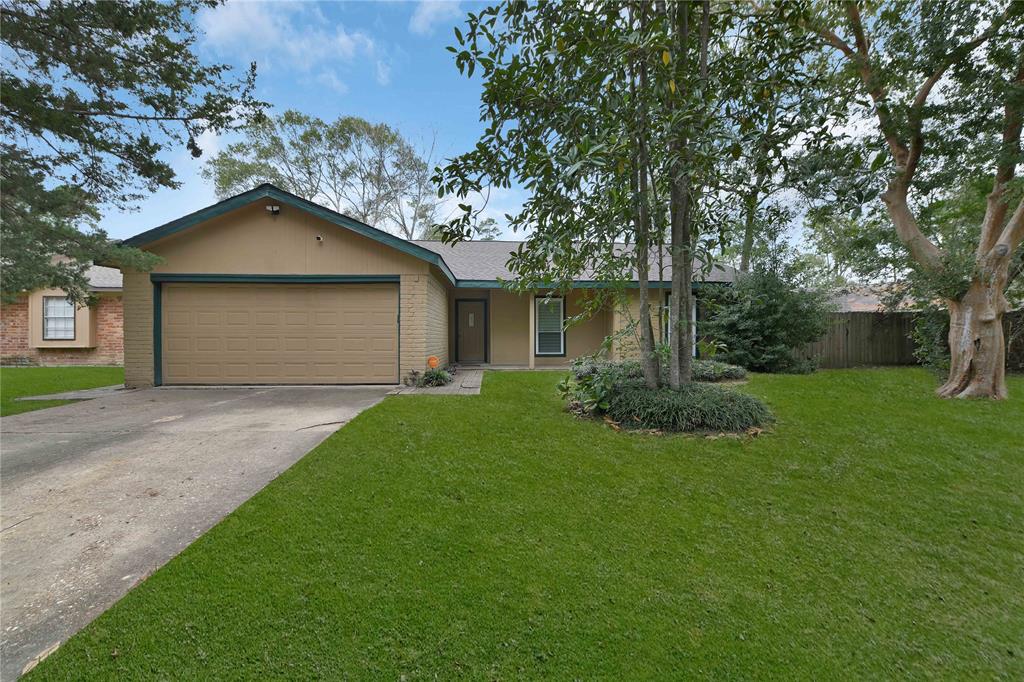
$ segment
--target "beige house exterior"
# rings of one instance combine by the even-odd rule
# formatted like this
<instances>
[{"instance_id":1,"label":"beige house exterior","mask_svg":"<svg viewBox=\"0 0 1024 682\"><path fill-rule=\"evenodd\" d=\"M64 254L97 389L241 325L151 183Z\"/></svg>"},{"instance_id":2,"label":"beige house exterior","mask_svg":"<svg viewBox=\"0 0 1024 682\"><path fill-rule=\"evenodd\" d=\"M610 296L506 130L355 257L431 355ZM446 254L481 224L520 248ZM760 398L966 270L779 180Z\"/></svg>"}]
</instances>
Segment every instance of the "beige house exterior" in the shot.
<instances>
[{"instance_id":1,"label":"beige house exterior","mask_svg":"<svg viewBox=\"0 0 1024 682\"><path fill-rule=\"evenodd\" d=\"M638 290L630 290L618 306L607 306L589 319L562 329L564 321L580 311L583 298L594 294L596 283L585 282L562 297L543 290L519 295L501 287L510 276L504 265L515 245L507 242L471 242L450 246L435 242L408 242L266 184L132 238L125 242L159 255L163 261L151 272L124 272L123 285L126 386L134 387L173 384L397 384L412 371L423 371L433 356L441 365L456 363L503 367L541 368L565 366L572 358L600 351L604 339L637 318ZM613 356L630 353L629 339L611 346ZM652 288L652 300L662 300L664 288Z\"/></svg>"}]
</instances>

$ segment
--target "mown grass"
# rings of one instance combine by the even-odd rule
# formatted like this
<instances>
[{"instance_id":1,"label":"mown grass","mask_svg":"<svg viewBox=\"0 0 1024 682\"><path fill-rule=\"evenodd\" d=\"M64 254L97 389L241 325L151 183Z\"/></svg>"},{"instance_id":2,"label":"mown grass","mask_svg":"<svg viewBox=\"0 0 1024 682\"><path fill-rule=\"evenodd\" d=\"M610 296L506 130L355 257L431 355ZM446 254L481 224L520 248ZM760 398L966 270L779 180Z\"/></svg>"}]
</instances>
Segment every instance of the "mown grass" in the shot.
<instances>
[{"instance_id":1,"label":"mown grass","mask_svg":"<svg viewBox=\"0 0 1024 682\"><path fill-rule=\"evenodd\" d=\"M31 679L270 678L832 679L1024 677L1024 379L1012 378L1010 402L945 402L933 397L934 380L922 370L823 371L809 376L754 376L745 389L767 401L778 418L773 432L753 439L625 434L565 414L555 393L556 373L488 373L481 397L398 396L390 398L343 428L43 662Z\"/></svg>"},{"instance_id":2,"label":"mown grass","mask_svg":"<svg viewBox=\"0 0 1024 682\"><path fill-rule=\"evenodd\" d=\"M105 366L99 367L0 367L0 417L66 404L74 401L64 400L34 401L15 402L15 398L41 395L106 386L124 383L124 371L122 367Z\"/></svg>"}]
</instances>

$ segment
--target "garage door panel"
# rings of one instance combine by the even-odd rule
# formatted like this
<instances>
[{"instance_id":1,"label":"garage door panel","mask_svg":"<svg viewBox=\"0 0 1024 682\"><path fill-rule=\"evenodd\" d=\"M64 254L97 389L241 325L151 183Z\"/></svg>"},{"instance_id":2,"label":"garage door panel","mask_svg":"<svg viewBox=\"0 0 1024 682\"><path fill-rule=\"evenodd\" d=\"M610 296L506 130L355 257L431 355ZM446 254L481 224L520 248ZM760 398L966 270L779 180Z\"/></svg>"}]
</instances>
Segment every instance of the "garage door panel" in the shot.
<instances>
[{"instance_id":1,"label":"garage door panel","mask_svg":"<svg viewBox=\"0 0 1024 682\"><path fill-rule=\"evenodd\" d=\"M299 285L285 284L173 284L163 285L163 376L165 383L389 383L397 381L398 328L397 324L398 286L391 284L346 285L342 284Z\"/></svg>"}]
</instances>

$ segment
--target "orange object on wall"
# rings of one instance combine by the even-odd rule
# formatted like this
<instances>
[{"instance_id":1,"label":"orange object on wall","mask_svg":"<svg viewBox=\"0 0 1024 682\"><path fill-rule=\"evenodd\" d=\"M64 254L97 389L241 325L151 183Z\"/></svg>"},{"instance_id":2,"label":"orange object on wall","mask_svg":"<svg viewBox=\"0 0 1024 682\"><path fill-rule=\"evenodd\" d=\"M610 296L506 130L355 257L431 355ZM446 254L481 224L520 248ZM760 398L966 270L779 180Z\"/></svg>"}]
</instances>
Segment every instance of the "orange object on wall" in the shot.
<instances>
[{"instance_id":1,"label":"orange object on wall","mask_svg":"<svg viewBox=\"0 0 1024 682\"><path fill-rule=\"evenodd\" d=\"M439 364L439 360L437 356L430 356L427 360L427 364L429 368L434 369L432 368L437 368Z\"/></svg>"}]
</instances>

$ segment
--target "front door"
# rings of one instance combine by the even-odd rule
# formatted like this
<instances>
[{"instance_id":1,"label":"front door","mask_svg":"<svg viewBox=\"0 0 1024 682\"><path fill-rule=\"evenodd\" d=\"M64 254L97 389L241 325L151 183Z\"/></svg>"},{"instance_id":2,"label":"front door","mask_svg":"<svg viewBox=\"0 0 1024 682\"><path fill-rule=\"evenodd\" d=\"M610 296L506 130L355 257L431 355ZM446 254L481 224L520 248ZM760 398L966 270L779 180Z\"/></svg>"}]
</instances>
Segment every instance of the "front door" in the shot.
<instances>
[{"instance_id":1,"label":"front door","mask_svg":"<svg viewBox=\"0 0 1024 682\"><path fill-rule=\"evenodd\" d=\"M457 315L457 361L461 363L484 363L486 358L486 322L485 313L487 304L483 301L476 301L462 300L456 301Z\"/></svg>"}]
</instances>

